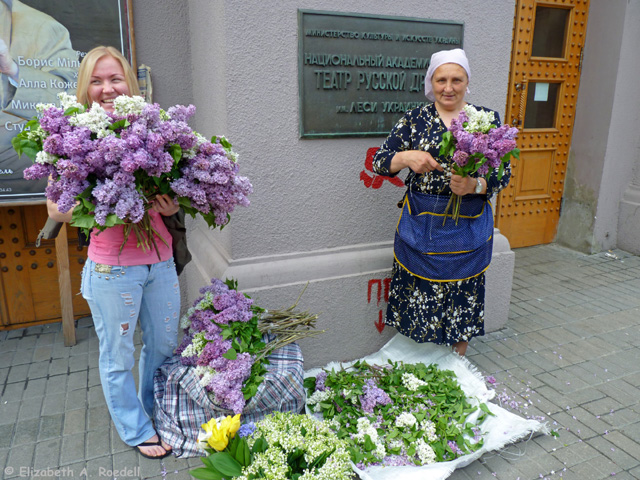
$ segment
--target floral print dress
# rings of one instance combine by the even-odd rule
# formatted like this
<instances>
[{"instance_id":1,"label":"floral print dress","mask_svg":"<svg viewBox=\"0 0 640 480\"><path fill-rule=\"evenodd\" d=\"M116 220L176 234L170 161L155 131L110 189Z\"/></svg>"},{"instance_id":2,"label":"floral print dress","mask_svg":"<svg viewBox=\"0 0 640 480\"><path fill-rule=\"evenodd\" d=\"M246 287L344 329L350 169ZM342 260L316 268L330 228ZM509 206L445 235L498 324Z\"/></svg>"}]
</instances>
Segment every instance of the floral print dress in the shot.
<instances>
[{"instance_id":1,"label":"floral print dress","mask_svg":"<svg viewBox=\"0 0 640 480\"><path fill-rule=\"evenodd\" d=\"M469 341L472 337L484 335L485 273L468 279L448 282L435 282L414 276L394 260L387 312L385 323L395 328L401 333L420 343L431 342L438 344L451 345L461 341ZM409 190L422 193L450 196L449 180L453 163L452 158L439 157L439 145L447 128L437 112L434 103L408 111L397 123L374 157L373 168L378 175L395 176L389 172L391 160L397 152L408 150L423 150L431 154L443 166L444 172L435 171L419 174L409 170L405 183ZM508 164L500 181L494 171L487 183L487 200L507 185L512 174ZM494 111L496 127L500 125L499 115ZM473 106L478 109L489 110L483 107Z\"/></svg>"}]
</instances>

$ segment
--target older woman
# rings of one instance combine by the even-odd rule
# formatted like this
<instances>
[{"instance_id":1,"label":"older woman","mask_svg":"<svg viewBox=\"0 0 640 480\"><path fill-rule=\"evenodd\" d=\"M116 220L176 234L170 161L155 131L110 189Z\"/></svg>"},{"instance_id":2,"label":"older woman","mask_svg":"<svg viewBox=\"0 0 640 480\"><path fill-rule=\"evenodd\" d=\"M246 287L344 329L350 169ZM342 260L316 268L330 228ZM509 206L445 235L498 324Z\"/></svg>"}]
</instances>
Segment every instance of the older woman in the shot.
<instances>
[{"instance_id":1,"label":"older woman","mask_svg":"<svg viewBox=\"0 0 640 480\"><path fill-rule=\"evenodd\" d=\"M462 265L459 258L450 264L443 263L441 253L461 252L456 240L463 236L486 235L491 238L493 223L488 199L508 184L510 172L508 165L501 180L493 173L487 181L484 177L462 177L452 173L453 159L439 156L439 145L445 133L466 104L465 94L469 92L470 67L463 49L434 52L425 80L425 94L433 103L409 111L399 120L374 158L374 171L380 175L394 176L406 168L410 169L405 181L407 188L401 221L396 232L395 254L386 323L417 342L430 342L452 346L457 353L464 356L470 338L484 334L484 320L485 272L491 253L491 245L483 246L482 253L464 253L474 266L471 270ZM459 226L451 219L443 221L443 212L452 194L462 197L463 207L472 212L465 216L465 227ZM415 226L408 227L413 241L425 252L425 244L429 254L407 256L403 243L406 239L403 220L410 217L424 222L417 232ZM421 211L420 205L430 205L427 211ZM499 115L495 112L496 126L499 126ZM464 232L457 233L456 228L466 228ZM469 238L469 243L478 243Z\"/></svg>"},{"instance_id":2,"label":"older woman","mask_svg":"<svg viewBox=\"0 0 640 480\"><path fill-rule=\"evenodd\" d=\"M172 239L161 218L176 213L179 208L167 195L157 195L149 212L152 225L164 241L156 241L157 250L138 248L135 235L130 235L125 246L123 225L117 225L91 234L87 260L83 269L81 292L89 305L99 342L99 369L105 400L119 435L126 444L136 447L140 454L148 458L162 458L170 454L170 447L158 437L151 420L153 413L153 377L156 370L173 352L177 345L177 332L180 308L180 295L176 270L172 255ZM80 103L101 107L108 112L114 109L113 101L117 96L139 94L136 75L122 54L114 47L96 47L85 56L79 70L77 96ZM134 333L138 320L141 328L143 345L139 360L139 387L137 393L132 371L135 361ZM55 203L47 201L49 217L66 223L71 220L72 211L62 214Z\"/></svg>"}]
</instances>

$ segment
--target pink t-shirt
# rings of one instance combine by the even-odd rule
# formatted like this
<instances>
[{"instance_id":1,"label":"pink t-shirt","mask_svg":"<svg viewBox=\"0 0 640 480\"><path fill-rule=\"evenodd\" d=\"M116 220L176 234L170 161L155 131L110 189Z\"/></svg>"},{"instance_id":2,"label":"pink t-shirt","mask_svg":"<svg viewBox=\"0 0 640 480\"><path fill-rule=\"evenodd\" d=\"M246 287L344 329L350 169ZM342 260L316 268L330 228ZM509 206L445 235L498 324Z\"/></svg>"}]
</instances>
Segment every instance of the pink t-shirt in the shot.
<instances>
[{"instance_id":1,"label":"pink t-shirt","mask_svg":"<svg viewBox=\"0 0 640 480\"><path fill-rule=\"evenodd\" d=\"M125 266L154 264L172 258L172 239L159 213L153 210L149 210L152 226L161 238L156 235L152 236L157 246L157 252L150 241L151 249L144 249L137 246L137 239L135 234L132 230L122 252L119 252L124 239L123 224L108 228L101 232L95 228L91 233L88 256L93 262L109 265L121 265Z\"/></svg>"}]
</instances>

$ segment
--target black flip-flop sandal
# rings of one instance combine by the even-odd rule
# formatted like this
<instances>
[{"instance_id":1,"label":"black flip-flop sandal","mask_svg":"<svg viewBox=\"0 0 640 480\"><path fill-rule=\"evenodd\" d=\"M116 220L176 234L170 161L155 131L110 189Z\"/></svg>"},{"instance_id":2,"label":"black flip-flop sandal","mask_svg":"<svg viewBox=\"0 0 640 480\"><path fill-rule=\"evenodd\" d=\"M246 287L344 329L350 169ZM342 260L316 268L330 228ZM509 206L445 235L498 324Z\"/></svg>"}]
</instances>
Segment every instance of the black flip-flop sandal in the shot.
<instances>
[{"instance_id":1,"label":"black flip-flop sandal","mask_svg":"<svg viewBox=\"0 0 640 480\"><path fill-rule=\"evenodd\" d=\"M172 453L172 450L166 450L165 448L165 453L161 455L156 456L148 455L144 453L140 450L140 447L144 447L159 446L164 449L161 443L160 439L155 442L144 442L134 447L136 448L139 454L146 458L151 459L162 459L168 456Z\"/></svg>"}]
</instances>

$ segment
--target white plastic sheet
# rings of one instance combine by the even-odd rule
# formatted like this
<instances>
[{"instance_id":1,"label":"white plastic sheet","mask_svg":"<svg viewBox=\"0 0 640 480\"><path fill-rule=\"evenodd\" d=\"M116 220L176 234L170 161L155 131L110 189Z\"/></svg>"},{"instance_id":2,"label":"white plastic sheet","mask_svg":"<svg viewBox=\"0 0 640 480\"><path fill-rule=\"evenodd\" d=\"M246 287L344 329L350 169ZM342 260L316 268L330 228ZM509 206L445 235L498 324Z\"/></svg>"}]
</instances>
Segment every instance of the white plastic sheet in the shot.
<instances>
[{"instance_id":1,"label":"white plastic sheet","mask_svg":"<svg viewBox=\"0 0 640 480\"><path fill-rule=\"evenodd\" d=\"M467 466L488 452L499 450L512 443L538 433L549 433L546 424L533 420L525 419L489 402L495 395L495 391L488 389L481 373L464 358L452 353L450 348L429 343L419 344L404 336L397 334L379 351L361 359L370 364L386 364L388 360L409 363L437 364L439 368L455 372L461 387L472 404L486 403L494 415L487 418L483 424L484 440L483 447L471 454L463 456L451 461L418 467L405 466L399 467L370 467L363 471L354 466L354 469L363 480L442 480L450 476L455 469ZM340 364L333 362L324 367L326 370L345 368L356 362ZM321 370L317 368L305 372L305 377L316 376ZM307 413L311 413L307 406Z\"/></svg>"}]
</instances>

